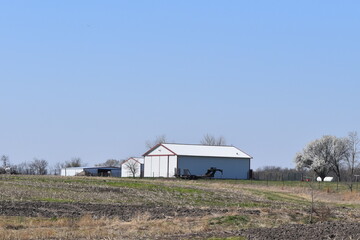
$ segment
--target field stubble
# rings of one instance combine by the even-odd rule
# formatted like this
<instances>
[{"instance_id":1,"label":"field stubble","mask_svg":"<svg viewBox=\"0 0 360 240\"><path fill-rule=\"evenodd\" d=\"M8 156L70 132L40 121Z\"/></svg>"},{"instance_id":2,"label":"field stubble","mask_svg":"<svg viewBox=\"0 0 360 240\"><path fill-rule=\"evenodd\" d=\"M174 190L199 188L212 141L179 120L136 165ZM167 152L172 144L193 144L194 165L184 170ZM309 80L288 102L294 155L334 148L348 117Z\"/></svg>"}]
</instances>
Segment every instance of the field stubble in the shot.
<instances>
[{"instance_id":1,"label":"field stubble","mask_svg":"<svg viewBox=\"0 0 360 240\"><path fill-rule=\"evenodd\" d=\"M288 186L252 184L248 181L190 181L159 179L129 179L77 177L67 178L52 176L1 176L0 181L1 192L0 197L0 239L194 239L210 239L214 237L229 237L259 239L265 237L258 232L268 232L266 236L271 236L271 229L279 229L283 226L291 226L281 231L307 231L302 228L308 223L311 209L310 200L311 189L297 183ZM339 192L315 189L314 222L347 222L357 225L360 216L359 193ZM329 236L339 237L339 233L333 233L331 227L327 224L318 226L329 230ZM279 240L280 233L273 231ZM349 232L355 237L357 233Z\"/></svg>"}]
</instances>

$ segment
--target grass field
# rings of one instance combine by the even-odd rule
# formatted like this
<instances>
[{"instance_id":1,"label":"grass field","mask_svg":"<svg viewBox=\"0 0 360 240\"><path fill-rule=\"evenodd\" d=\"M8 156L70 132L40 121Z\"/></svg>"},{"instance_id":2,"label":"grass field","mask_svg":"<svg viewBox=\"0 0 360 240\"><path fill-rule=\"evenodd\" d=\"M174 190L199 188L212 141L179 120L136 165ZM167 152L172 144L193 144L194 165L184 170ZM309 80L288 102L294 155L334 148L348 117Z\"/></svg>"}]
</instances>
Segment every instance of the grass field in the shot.
<instances>
[{"instance_id":1,"label":"grass field","mask_svg":"<svg viewBox=\"0 0 360 240\"><path fill-rule=\"evenodd\" d=\"M311 214L313 222L343 222L358 223L360 216L360 195L357 190L350 192L345 185L334 183L278 182L231 180L201 180L193 181L173 179L146 179L44 176L22 176L0 175L0 239L246 239L246 229L276 228L288 224L309 224ZM314 206L312 215L311 194L312 190L314 194Z\"/></svg>"}]
</instances>

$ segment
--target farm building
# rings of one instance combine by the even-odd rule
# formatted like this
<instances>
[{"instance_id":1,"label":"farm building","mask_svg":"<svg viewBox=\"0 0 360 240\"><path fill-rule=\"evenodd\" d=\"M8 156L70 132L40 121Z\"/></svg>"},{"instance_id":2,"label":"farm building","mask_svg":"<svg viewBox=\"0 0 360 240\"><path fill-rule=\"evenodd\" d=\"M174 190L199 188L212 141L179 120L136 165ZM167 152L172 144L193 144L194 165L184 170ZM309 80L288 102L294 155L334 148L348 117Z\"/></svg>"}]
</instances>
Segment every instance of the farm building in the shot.
<instances>
[{"instance_id":1,"label":"farm building","mask_svg":"<svg viewBox=\"0 0 360 240\"><path fill-rule=\"evenodd\" d=\"M75 176L81 174L88 176L104 176L121 177L121 168L115 167L72 167L70 168L62 168L61 171L61 176Z\"/></svg>"},{"instance_id":2,"label":"farm building","mask_svg":"<svg viewBox=\"0 0 360 240\"><path fill-rule=\"evenodd\" d=\"M84 167L71 167L67 168L62 168L60 174L62 176L75 176L80 173L84 171Z\"/></svg>"},{"instance_id":3,"label":"farm building","mask_svg":"<svg viewBox=\"0 0 360 240\"><path fill-rule=\"evenodd\" d=\"M202 145L180 144L158 144L144 154L144 177L173 177L177 174L182 173L184 170L194 175L203 175L212 167L224 170L222 174L217 172L214 178L239 179L248 179L250 172L250 160L252 157L235 147L231 146L214 146Z\"/></svg>"},{"instance_id":4,"label":"farm building","mask_svg":"<svg viewBox=\"0 0 360 240\"><path fill-rule=\"evenodd\" d=\"M121 167L121 176L124 177L143 177L144 175L144 158L138 158L132 157L122 162Z\"/></svg>"},{"instance_id":5,"label":"farm building","mask_svg":"<svg viewBox=\"0 0 360 240\"><path fill-rule=\"evenodd\" d=\"M117 167L85 167L84 170L86 176L96 176L113 177L121 177L121 168Z\"/></svg>"}]
</instances>

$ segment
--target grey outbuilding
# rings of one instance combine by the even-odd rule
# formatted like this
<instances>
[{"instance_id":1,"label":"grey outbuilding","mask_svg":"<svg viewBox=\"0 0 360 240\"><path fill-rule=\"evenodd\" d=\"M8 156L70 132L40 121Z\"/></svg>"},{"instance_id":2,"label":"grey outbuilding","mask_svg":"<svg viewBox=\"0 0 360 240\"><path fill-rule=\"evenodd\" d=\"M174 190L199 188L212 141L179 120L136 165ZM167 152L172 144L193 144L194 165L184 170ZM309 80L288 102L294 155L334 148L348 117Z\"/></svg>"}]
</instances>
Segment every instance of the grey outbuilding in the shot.
<instances>
[{"instance_id":1,"label":"grey outbuilding","mask_svg":"<svg viewBox=\"0 0 360 240\"><path fill-rule=\"evenodd\" d=\"M208 169L213 168L222 169L222 174L218 172L215 174L214 178L237 179L249 179L251 176L250 161L252 157L234 146L213 146L189 144L158 144L144 154L144 177L174 177L185 170L194 175L204 175Z\"/></svg>"}]
</instances>

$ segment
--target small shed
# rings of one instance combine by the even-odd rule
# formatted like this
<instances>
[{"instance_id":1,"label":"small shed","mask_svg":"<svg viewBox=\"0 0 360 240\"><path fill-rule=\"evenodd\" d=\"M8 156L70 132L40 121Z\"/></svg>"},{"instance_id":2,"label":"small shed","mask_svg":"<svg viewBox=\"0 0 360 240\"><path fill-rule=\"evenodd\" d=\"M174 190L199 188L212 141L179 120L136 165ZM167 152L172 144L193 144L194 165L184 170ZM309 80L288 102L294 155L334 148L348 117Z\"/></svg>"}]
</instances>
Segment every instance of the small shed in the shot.
<instances>
[{"instance_id":1,"label":"small shed","mask_svg":"<svg viewBox=\"0 0 360 240\"><path fill-rule=\"evenodd\" d=\"M214 146L190 144L158 144L144 154L144 177L173 177L180 172L185 170L194 175L204 175L210 167L222 169L224 174L216 173L215 178L236 179L249 179L251 174L250 167L250 161L252 157L234 146Z\"/></svg>"},{"instance_id":2,"label":"small shed","mask_svg":"<svg viewBox=\"0 0 360 240\"><path fill-rule=\"evenodd\" d=\"M124 177L144 177L144 158L134 157L130 157L130 158L126 160L121 163L121 176Z\"/></svg>"}]
</instances>

